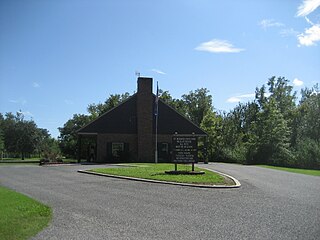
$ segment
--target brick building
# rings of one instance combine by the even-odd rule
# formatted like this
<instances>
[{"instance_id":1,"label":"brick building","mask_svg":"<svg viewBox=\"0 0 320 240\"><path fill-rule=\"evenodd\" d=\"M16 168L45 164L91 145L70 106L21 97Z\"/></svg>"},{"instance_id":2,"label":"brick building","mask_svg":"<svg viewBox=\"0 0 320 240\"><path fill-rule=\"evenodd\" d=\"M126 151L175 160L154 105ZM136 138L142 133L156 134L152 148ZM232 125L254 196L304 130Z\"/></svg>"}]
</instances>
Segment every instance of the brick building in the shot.
<instances>
[{"instance_id":1,"label":"brick building","mask_svg":"<svg viewBox=\"0 0 320 240\"><path fill-rule=\"evenodd\" d=\"M97 162L123 162L127 161L146 162L154 162L155 156L155 148L156 118L154 112L156 96L152 92L153 78L138 77L138 92L116 107L105 113L98 118L82 128L78 131L79 141L79 152L81 152L81 148L88 148L87 154L87 158ZM173 134L191 134L201 137L205 137L206 133L171 107L159 99L158 104L158 126L157 130L158 148L158 156L159 162L167 162L171 160L171 143ZM90 147L84 147L84 141L89 138L94 140Z\"/></svg>"}]
</instances>

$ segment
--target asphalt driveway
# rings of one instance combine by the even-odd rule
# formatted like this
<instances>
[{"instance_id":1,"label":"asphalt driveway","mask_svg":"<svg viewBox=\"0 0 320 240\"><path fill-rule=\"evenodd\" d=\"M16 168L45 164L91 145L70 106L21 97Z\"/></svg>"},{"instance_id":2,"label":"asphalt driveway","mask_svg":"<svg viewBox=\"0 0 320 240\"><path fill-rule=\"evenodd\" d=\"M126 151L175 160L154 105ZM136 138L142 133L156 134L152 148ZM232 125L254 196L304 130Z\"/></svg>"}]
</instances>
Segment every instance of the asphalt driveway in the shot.
<instances>
[{"instance_id":1,"label":"asphalt driveway","mask_svg":"<svg viewBox=\"0 0 320 240\"><path fill-rule=\"evenodd\" d=\"M227 173L237 178L243 186L237 189L203 189L121 180L77 173L78 169L89 169L97 166L56 166L49 167L27 166L0 166L0 184L21 192L41 201L53 207L54 219L49 227L37 235L34 239L175 239L319 239L320 233L320 177L308 176L252 166L246 166L216 163L203 166Z\"/></svg>"}]
</instances>

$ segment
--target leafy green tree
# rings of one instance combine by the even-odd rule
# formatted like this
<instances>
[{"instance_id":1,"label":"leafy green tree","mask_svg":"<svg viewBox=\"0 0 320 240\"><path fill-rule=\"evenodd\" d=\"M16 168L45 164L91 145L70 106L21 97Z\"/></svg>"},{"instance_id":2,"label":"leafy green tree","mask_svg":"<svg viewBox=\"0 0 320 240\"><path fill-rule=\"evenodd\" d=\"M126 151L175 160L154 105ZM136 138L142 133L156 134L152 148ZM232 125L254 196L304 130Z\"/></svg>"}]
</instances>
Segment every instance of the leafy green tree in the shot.
<instances>
[{"instance_id":1,"label":"leafy green tree","mask_svg":"<svg viewBox=\"0 0 320 240\"><path fill-rule=\"evenodd\" d=\"M38 128L37 131L36 135L37 141L38 143L36 147L36 151L39 155L39 157L43 157L48 158L45 156L48 156L50 154L55 155L57 158L60 154L60 150L59 147L58 142L57 140L51 137L47 129Z\"/></svg>"},{"instance_id":2,"label":"leafy green tree","mask_svg":"<svg viewBox=\"0 0 320 240\"><path fill-rule=\"evenodd\" d=\"M209 90L205 88L201 88L194 91L195 92L191 91L187 94L182 95L182 100L186 109L186 116L194 123L199 126L200 126L201 123L204 117L207 113L208 111L212 111L213 110L212 101L212 97L209 93Z\"/></svg>"},{"instance_id":3,"label":"leafy green tree","mask_svg":"<svg viewBox=\"0 0 320 240\"><path fill-rule=\"evenodd\" d=\"M9 152L17 154L20 154L21 158L24 159L26 154L30 154L33 153L36 147L39 142L36 135L37 131L37 126L34 121L30 120L25 120L23 115L21 112L17 112L16 115L10 113L6 113L2 121L2 129L4 137L4 141L5 149Z\"/></svg>"},{"instance_id":4,"label":"leafy green tree","mask_svg":"<svg viewBox=\"0 0 320 240\"><path fill-rule=\"evenodd\" d=\"M212 111L208 111L203 120L200 127L207 133L208 133L208 140L207 138L208 143L207 147L208 155L209 160L212 161L219 159L220 157L223 146L223 142L222 141L223 137L222 128L222 122L223 120L221 116Z\"/></svg>"},{"instance_id":5,"label":"leafy green tree","mask_svg":"<svg viewBox=\"0 0 320 240\"><path fill-rule=\"evenodd\" d=\"M251 144L255 144L257 125L257 118L259 110L258 105L254 102L250 102L245 104L239 103L236 107L223 117L223 139L222 137L223 145L223 149L222 160L230 162L249 163L252 161L252 157L248 156L249 152L256 148Z\"/></svg>"},{"instance_id":6,"label":"leafy green tree","mask_svg":"<svg viewBox=\"0 0 320 240\"><path fill-rule=\"evenodd\" d=\"M292 129L295 123L294 118L296 110L295 101L296 98L293 92L288 80L282 77L273 77L268 80L268 93L265 85L256 89L255 100L244 104L239 103L236 107L223 117L223 135L222 142L224 143L223 148L222 160L236 162L253 164L258 163L262 163L282 165L287 165L292 164L293 159L292 150L290 147L290 143L292 144L294 138Z\"/></svg>"},{"instance_id":7,"label":"leafy green tree","mask_svg":"<svg viewBox=\"0 0 320 240\"><path fill-rule=\"evenodd\" d=\"M263 106L263 111L259 113L259 123L258 127L259 127L257 142L257 153L256 158L258 163L261 163L277 165L286 165L290 164L292 157L290 150L289 151L290 133L291 133L289 128L287 122L278 108L275 99L271 98L270 101Z\"/></svg>"},{"instance_id":8,"label":"leafy green tree","mask_svg":"<svg viewBox=\"0 0 320 240\"><path fill-rule=\"evenodd\" d=\"M59 138L60 146L61 151L65 156L74 158L76 157L77 149L77 143L78 139L77 132L79 129L87 124L91 121L91 117L87 115L81 114L74 114L72 119L70 119L65 123L63 127L59 128L60 134Z\"/></svg>"},{"instance_id":9,"label":"leafy green tree","mask_svg":"<svg viewBox=\"0 0 320 240\"><path fill-rule=\"evenodd\" d=\"M130 94L127 92L123 94L111 94L106 100L104 103L93 104L89 104L88 108L87 109L88 113L90 114L92 119L94 119L106 112L110 110L118 105L130 97Z\"/></svg>"},{"instance_id":10,"label":"leafy green tree","mask_svg":"<svg viewBox=\"0 0 320 240\"><path fill-rule=\"evenodd\" d=\"M161 89L159 89L159 98L167 104L171 106L173 106L173 104L174 100L169 92L170 91L165 91Z\"/></svg>"},{"instance_id":11,"label":"leafy green tree","mask_svg":"<svg viewBox=\"0 0 320 240\"><path fill-rule=\"evenodd\" d=\"M34 152L38 143L37 135L37 128L36 124L32 121L26 121L22 119L22 120L18 121L16 125L17 137L16 147L16 151L21 153L21 157L23 161L26 155L26 154L30 154Z\"/></svg>"},{"instance_id":12,"label":"leafy green tree","mask_svg":"<svg viewBox=\"0 0 320 240\"><path fill-rule=\"evenodd\" d=\"M3 132L4 124L4 118L2 114L0 112L0 159L4 158L3 157L3 153L5 148L4 135L4 130Z\"/></svg>"},{"instance_id":13,"label":"leafy green tree","mask_svg":"<svg viewBox=\"0 0 320 240\"><path fill-rule=\"evenodd\" d=\"M296 156L295 166L300 167L307 168L320 169L320 95L319 86L318 84L310 89L306 88L301 91L301 100L296 112L297 112L295 120L296 134L296 143L294 147Z\"/></svg>"},{"instance_id":14,"label":"leafy green tree","mask_svg":"<svg viewBox=\"0 0 320 240\"><path fill-rule=\"evenodd\" d=\"M300 104L298 108L298 116L299 120L298 131L298 138L309 138L314 140L320 143L320 94L319 85L315 85L312 89L307 89L302 90L301 95L302 93L302 98Z\"/></svg>"},{"instance_id":15,"label":"leafy green tree","mask_svg":"<svg viewBox=\"0 0 320 240\"><path fill-rule=\"evenodd\" d=\"M185 116L188 117L187 114L187 108L186 104L183 100L174 98L170 95L169 91L164 91L161 89L159 89L159 98L167 104L172 107L180 113Z\"/></svg>"},{"instance_id":16,"label":"leafy green tree","mask_svg":"<svg viewBox=\"0 0 320 240\"><path fill-rule=\"evenodd\" d=\"M5 147L4 142L4 134L1 128L0 129L0 159L4 158L3 157L3 153L5 148L3 147Z\"/></svg>"},{"instance_id":17,"label":"leafy green tree","mask_svg":"<svg viewBox=\"0 0 320 240\"><path fill-rule=\"evenodd\" d=\"M292 111L295 107L296 93L292 92L293 88L290 84L289 86L289 80L284 78L285 77L279 77L277 78L274 76L269 79L267 84L269 87L270 96L269 99L271 98L275 100L274 102L276 106L279 110L284 116L288 120L290 120L291 113Z\"/></svg>"}]
</instances>

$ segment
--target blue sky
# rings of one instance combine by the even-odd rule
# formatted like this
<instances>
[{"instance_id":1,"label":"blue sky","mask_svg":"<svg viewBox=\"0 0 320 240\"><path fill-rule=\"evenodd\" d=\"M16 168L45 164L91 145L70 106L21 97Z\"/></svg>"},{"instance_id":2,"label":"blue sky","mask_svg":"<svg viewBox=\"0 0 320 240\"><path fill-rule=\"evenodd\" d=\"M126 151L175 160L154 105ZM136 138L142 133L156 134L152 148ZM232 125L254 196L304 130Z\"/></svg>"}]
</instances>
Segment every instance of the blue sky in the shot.
<instances>
[{"instance_id":1,"label":"blue sky","mask_svg":"<svg viewBox=\"0 0 320 240\"><path fill-rule=\"evenodd\" d=\"M28 119L32 118L39 127L48 129L54 138L59 135L57 128L61 126L76 113L86 113L87 104L103 102L110 94L129 92L133 93L136 89L136 71L140 72L141 76L149 76L159 83L159 87L170 92L173 97L180 98L182 94L203 87L209 89L212 96L215 109L229 111L240 101L245 102L252 99L255 88L262 85L272 76L283 76L290 80L297 91L305 87L311 87L320 81L320 0L236 0L173 0L152 1L148 0L120 0L114 1L98 0L0 0L0 113L22 111Z\"/></svg>"}]
</instances>

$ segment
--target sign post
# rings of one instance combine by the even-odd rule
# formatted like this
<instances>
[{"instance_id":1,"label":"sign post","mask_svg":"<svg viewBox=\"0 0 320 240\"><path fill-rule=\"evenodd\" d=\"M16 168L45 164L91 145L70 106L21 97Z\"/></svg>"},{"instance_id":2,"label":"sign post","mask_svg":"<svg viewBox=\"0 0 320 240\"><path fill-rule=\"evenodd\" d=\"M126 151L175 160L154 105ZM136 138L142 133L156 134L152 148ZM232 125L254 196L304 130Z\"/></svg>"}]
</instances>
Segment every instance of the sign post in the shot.
<instances>
[{"instance_id":1,"label":"sign post","mask_svg":"<svg viewBox=\"0 0 320 240\"><path fill-rule=\"evenodd\" d=\"M172 137L173 157L173 162L176 163L184 163L184 164L197 162L198 158L198 144L197 137L192 135L188 136L182 136L176 135Z\"/></svg>"},{"instance_id":2,"label":"sign post","mask_svg":"<svg viewBox=\"0 0 320 240\"><path fill-rule=\"evenodd\" d=\"M175 171L169 171L165 173L172 174L202 174L205 172L195 172L194 169L194 165L198 160L198 140L197 136L191 135L181 135L175 134L172 138L172 155L173 159L172 160L175 165ZM192 171L178 171L177 168L177 164L192 164Z\"/></svg>"}]
</instances>

